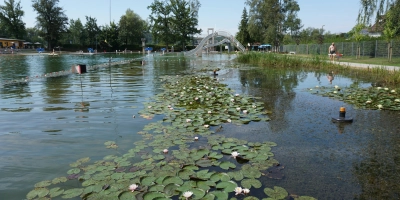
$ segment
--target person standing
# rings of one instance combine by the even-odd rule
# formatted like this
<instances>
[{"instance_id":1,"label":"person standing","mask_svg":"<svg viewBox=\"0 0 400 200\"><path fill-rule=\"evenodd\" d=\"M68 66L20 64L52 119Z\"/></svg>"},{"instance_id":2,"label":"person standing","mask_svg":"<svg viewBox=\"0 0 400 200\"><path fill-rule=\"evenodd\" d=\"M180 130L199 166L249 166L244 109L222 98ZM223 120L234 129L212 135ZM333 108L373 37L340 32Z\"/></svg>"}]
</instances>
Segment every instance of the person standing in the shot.
<instances>
[{"instance_id":1,"label":"person standing","mask_svg":"<svg viewBox=\"0 0 400 200\"><path fill-rule=\"evenodd\" d=\"M334 61L334 58L336 54L336 48L334 43L333 43L329 46L328 51L330 58L331 61Z\"/></svg>"}]
</instances>

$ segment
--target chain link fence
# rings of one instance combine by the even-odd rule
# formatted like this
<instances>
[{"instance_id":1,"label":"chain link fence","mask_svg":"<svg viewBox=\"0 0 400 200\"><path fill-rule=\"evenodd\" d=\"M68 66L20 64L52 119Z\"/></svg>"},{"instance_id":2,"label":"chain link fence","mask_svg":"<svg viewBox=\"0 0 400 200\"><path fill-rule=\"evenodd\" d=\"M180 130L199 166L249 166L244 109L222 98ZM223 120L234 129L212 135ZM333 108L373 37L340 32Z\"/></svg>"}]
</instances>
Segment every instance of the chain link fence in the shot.
<instances>
[{"instance_id":1,"label":"chain link fence","mask_svg":"<svg viewBox=\"0 0 400 200\"><path fill-rule=\"evenodd\" d=\"M363 41L359 42L360 48L360 56L379 57L388 57L388 43L383 40L377 40L373 41ZM294 52L297 54L328 54L328 49L331 43L324 43L320 45L318 44L311 44L289 45L284 45L281 49L285 52ZM343 54L343 56L356 56L357 52L358 42L335 42L336 47L338 52L337 53ZM392 52L392 57L400 57L400 41L395 41L391 40Z\"/></svg>"}]
</instances>

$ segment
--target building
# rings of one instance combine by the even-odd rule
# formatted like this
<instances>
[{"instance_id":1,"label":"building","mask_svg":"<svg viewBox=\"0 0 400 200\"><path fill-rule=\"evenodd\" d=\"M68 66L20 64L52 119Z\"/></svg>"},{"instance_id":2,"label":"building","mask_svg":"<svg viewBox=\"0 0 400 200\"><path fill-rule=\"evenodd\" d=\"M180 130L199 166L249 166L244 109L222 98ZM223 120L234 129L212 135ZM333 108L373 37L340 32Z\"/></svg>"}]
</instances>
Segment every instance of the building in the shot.
<instances>
[{"instance_id":1,"label":"building","mask_svg":"<svg viewBox=\"0 0 400 200\"><path fill-rule=\"evenodd\" d=\"M10 48L12 47L16 49L18 48L19 49L25 48L24 41L26 40L16 39L4 38L0 38L0 48Z\"/></svg>"}]
</instances>

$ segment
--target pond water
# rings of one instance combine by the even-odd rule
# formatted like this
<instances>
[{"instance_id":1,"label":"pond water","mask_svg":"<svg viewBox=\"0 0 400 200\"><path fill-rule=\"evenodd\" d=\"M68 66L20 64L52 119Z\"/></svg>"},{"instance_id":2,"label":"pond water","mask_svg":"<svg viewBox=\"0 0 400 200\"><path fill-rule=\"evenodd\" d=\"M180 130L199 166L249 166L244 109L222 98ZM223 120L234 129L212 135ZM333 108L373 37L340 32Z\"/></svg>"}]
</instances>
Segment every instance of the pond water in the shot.
<instances>
[{"instance_id":1,"label":"pond water","mask_svg":"<svg viewBox=\"0 0 400 200\"><path fill-rule=\"evenodd\" d=\"M233 55L205 55L200 58L187 58L179 56L145 56L133 54L104 55L63 55L55 57L49 56L0 56L0 82L39 76L47 73L68 70L75 64L79 63L93 66L107 63L112 55L112 62L137 59L129 64L122 64L91 69L83 75L69 74L53 77L38 78L23 84L13 84L0 86L0 122L1 126L0 139L0 199L25 199L28 192L32 190L35 183L66 175L70 164L83 157L90 157L92 161L101 160L104 156L112 154L122 154L131 148L133 142L142 140L142 135L137 134L148 123L158 121L162 117L156 117L150 120L139 117L138 112L144 108L143 103L149 102L151 97L161 92L160 77L165 75L190 74L201 68L213 69L221 68L217 77L221 83L225 83L237 93L260 97L266 109L272 113L267 116L272 120L267 122L252 122L248 125L238 126L227 123L217 134L243 139L254 142L271 141L279 145L271 149L282 166L284 178L279 180L263 178L262 183L268 187L279 186L285 188L291 195L306 195L321 199L398 199L400 194L399 176L400 156L399 113L391 111L369 110L357 110L343 102L311 94L307 91L317 85L331 87L335 85L345 87L361 80L353 80L342 75L336 75L331 85L324 72L316 72L258 67L236 63ZM346 107L347 112L346 116L354 118L354 122L350 124L339 124L330 122L332 117L337 117L341 106ZM119 145L119 149L107 149L103 143L107 141L114 141ZM209 71L202 74L211 76L213 72ZM362 83L366 88L370 83Z\"/></svg>"}]
</instances>

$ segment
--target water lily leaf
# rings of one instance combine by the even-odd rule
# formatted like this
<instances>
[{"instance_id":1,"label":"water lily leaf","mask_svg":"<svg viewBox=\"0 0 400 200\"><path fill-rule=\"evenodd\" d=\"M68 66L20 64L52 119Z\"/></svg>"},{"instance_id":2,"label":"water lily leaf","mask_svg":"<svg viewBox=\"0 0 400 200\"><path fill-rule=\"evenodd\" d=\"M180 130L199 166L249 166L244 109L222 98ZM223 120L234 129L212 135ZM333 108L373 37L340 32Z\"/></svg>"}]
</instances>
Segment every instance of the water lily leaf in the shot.
<instances>
[{"instance_id":1,"label":"water lily leaf","mask_svg":"<svg viewBox=\"0 0 400 200\"><path fill-rule=\"evenodd\" d=\"M184 169L182 171L181 169L178 173L178 175L181 179L185 180L189 180L192 175L196 173L192 170Z\"/></svg>"},{"instance_id":2,"label":"water lily leaf","mask_svg":"<svg viewBox=\"0 0 400 200\"><path fill-rule=\"evenodd\" d=\"M211 193L207 193L202 199L203 200L213 200L217 197L215 195Z\"/></svg>"},{"instance_id":3,"label":"water lily leaf","mask_svg":"<svg viewBox=\"0 0 400 200\"><path fill-rule=\"evenodd\" d=\"M226 173L214 173L210 178L211 181L216 182L220 181L220 180L224 182L229 181L231 180L230 176Z\"/></svg>"},{"instance_id":4,"label":"water lily leaf","mask_svg":"<svg viewBox=\"0 0 400 200\"><path fill-rule=\"evenodd\" d=\"M288 194L288 193L284 188L276 186L274 186L274 189L269 188L265 188L264 191L265 194L272 198L277 199L281 199L285 198Z\"/></svg>"},{"instance_id":5,"label":"water lily leaf","mask_svg":"<svg viewBox=\"0 0 400 200\"><path fill-rule=\"evenodd\" d=\"M217 199L228 199L228 192L224 191L213 191L208 194L210 194L214 195L216 198ZM230 190L229 192L231 192Z\"/></svg>"},{"instance_id":6,"label":"water lily leaf","mask_svg":"<svg viewBox=\"0 0 400 200\"><path fill-rule=\"evenodd\" d=\"M205 190L198 188L194 188L190 190L192 191L194 196L192 196L192 199L199 199L203 198L206 192Z\"/></svg>"},{"instance_id":7,"label":"water lily leaf","mask_svg":"<svg viewBox=\"0 0 400 200\"><path fill-rule=\"evenodd\" d=\"M244 200L259 200L259 198L251 196L247 196L249 197L245 197Z\"/></svg>"},{"instance_id":8,"label":"water lily leaf","mask_svg":"<svg viewBox=\"0 0 400 200\"><path fill-rule=\"evenodd\" d=\"M222 146L223 147L226 149L230 149L232 147L237 146L237 145L233 143L227 142L228 143L223 143Z\"/></svg>"},{"instance_id":9,"label":"water lily leaf","mask_svg":"<svg viewBox=\"0 0 400 200\"><path fill-rule=\"evenodd\" d=\"M253 168L245 169L244 170L242 166L243 171L242 169L242 173L245 177L250 178L257 178L261 177L262 173L258 170Z\"/></svg>"},{"instance_id":10,"label":"water lily leaf","mask_svg":"<svg viewBox=\"0 0 400 200\"><path fill-rule=\"evenodd\" d=\"M213 152L209 154L208 157L208 158L215 159L220 159L224 156L220 154L217 153L217 152Z\"/></svg>"},{"instance_id":11,"label":"water lily leaf","mask_svg":"<svg viewBox=\"0 0 400 200\"><path fill-rule=\"evenodd\" d=\"M157 177L155 181L156 183L161 185L165 178L169 176L163 175L161 176L158 177L158 179Z\"/></svg>"},{"instance_id":12,"label":"water lily leaf","mask_svg":"<svg viewBox=\"0 0 400 200\"><path fill-rule=\"evenodd\" d=\"M210 160L198 160L197 162L196 160L196 165L200 167L209 167L213 165L212 161Z\"/></svg>"},{"instance_id":13,"label":"water lily leaf","mask_svg":"<svg viewBox=\"0 0 400 200\"><path fill-rule=\"evenodd\" d=\"M165 187L164 185L152 185L154 186L150 186L148 190L148 191L163 192Z\"/></svg>"},{"instance_id":14,"label":"water lily leaf","mask_svg":"<svg viewBox=\"0 0 400 200\"><path fill-rule=\"evenodd\" d=\"M40 187L45 187L51 185L51 182L47 180L46 181L42 181L35 184L35 187L39 188Z\"/></svg>"},{"instance_id":15,"label":"water lily leaf","mask_svg":"<svg viewBox=\"0 0 400 200\"><path fill-rule=\"evenodd\" d=\"M172 176L165 178L163 182L163 185L167 185L171 183L175 183L176 184L181 185L183 184L183 180L176 176Z\"/></svg>"},{"instance_id":16,"label":"water lily leaf","mask_svg":"<svg viewBox=\"0 0 400 200\"><path fill-rule=\"evenodd\" d=\"M65 177L57 177L59 178L55 178L52 180L52 184L58 184L59 183L68 181L69 180Z\"/></svg>"},{"instance_id":17,"label":"water lily leaf","mask_svg":"<svg viewBox=\"0 0 400 200\"><path fill-rule=\"evenodd\" d=\"M237 186L237 184L235 182L231 181L228 181L224 182L219 182L216 186L216 188L221 189L222 189L226 192L230 192L234 191L234 190Z\"/></svg>"},{"instance_id":18,"label":"water lily leaf","mask_svg":"<svg viewBox=\"0 0 400 200\"><path fill-rule=\"evenodd\" d=\"M124 173L113 173L111 176L112 179L117 180L122 179L124 175Z\"/></svg>"},{"instance_id":19,"label":"water lily leaf","mask_svg":"<svg viewBox=\"0 0 400 200\"><path fill-rule=\"evenodd\" d=\"M308 196L300 196L296 198L294 199L296 200L318 200L316 198Z\"/></svg>"},{"instance_id":20,"label":"water lily leaf","mask_svg":"<svg viewBox=\"0 0 400 200\"><path fill-rule=\"evenodd\" d=\"M244 177L242 173L242 171L236 171L232 172L228 172L228 175L233 178L237 181L239 181L243 179Z\"/></svg>"},{"instance_id":21,"label":"water lily leaf","mask_svg":"<svg viewBox=\"0 0 400 200\"><path fill-rule=\"evenodd\" d=\"M219 166L223 169L228 170L230 168L234 168L232 169L236 168L236 165L234 163L227 161L223 161Z\"/></svg>"},{"instance_id":22,"label":"water lily leaf","mask_svg":"<svg viewBox=\"0 0 400 200\"><path fill-rule=\"evenodd\" d=\"M115 144L115 142L113 141L108 141L104 143L104 145L109 146L113 144Z\"/></svg>"},{"instance_id":23,"label":"water lily leaf","mask_svg":"<svg viewBox=\"0 0 400 200\"><path fill-rule=\"evenodd\" d=\"M119 196L119 200L135 200L137 199L136 196L139 192L135 191L133 192L122 192Z\"/></svg>"},{"instance_id":24,"label":"water lily leaf","mask_svg":"<svg viewBox=\"0 0 400 200\"><path fill-rule=\"evenodd\" d=\"M152 177L148 176L141 179L141 185L146 186L154 185L154 183L156 179L156 177Z\"/></svg>"},{"instance_id":25,"label":"water lily leaf","mask_svg":"<svg viewBox=\"0 0 400 200\"><path fill-rule=\"evenodd\" d=\"M152 159L157 160L161 160L165 158L165 156L163 155L157 155L152 157L154 158Z\"/></svg>"},{"instance_id":26,"label":"water lily leaf","mask_svg":"<svg viewBox=\"0 0 400 200\"><path fill-rule=\"evenodd\" d=\"M206 191L210 189L210 187L214 187L216 186L215 182L211 181L197 181L197 187L202 189Z\"/></svg>"},{"instance_id":27,"label":"water lily leaf","mask_svg":"<svg viewBox=\"0 0 400 200\"><path fill-rule=\"evenodd\" d=\"M165 195L166 194L168 196L172 196L177 195L181 192L177 191L177 189L179 186L180 185L173 183L169 183L171 184L166 185L163 191Z\"/></svg>"},{"instance_id":28,"label":"water lily leaf","mask_svg":"<svg viewBox=\"0 0 400 200\"><path fill-rule=\"evenodd\" d=\"M49 195L49 190L46 188L35 188L35 189L29 192L26 197L28 198L26 199L34 199L37 195L40 198L45 197L48 193Z\"/></svg>"},{"instance_id":29,"label":"water lily leaf","mask_svg":"<svg viewBox=\"0 0 400 200\"><path fill-rule=\"evenodd\" d=\"M59 188L61 187L58 187L50 189L49 194L51 198L57 197L57 196L61 195L64 191L64 189Z\"/></svg>"},{"instance_id":30,"label":"water lily leaf","mask_svg":"<svg viewBox=\"0 0 400 200\"><path fill-rule=\"evenodd\" d=\"M65 194L61 197L64 198L73 198L78 196L82 194L84 190L83 188L72 188L74 189L65 190L63 194Z\"/></svg>"},{"instance_id":31,"label":"water lily leaf","mask_svg":"<svg viewBox=\"0 0 400 200\"><path fill-rule=\"evenodd\" d=\"M241 181L241 185L246 188L250 188L249 189L253 186L255 188L261 188L262 184L259 180L255 179L245 179Z\"/></svg>"},{"instance_id":32,"label":"water lily leaf","mask_svg":"<svg viewBox=\"0 0 400 200\"><path fill-rule=\"evenodd\" d=\"M143 199L146 200L152 200L158 198L163 198L166 196L162 193L158 192L147 192L147 193L143 195Z\"/></svg>"}]
</instances>

